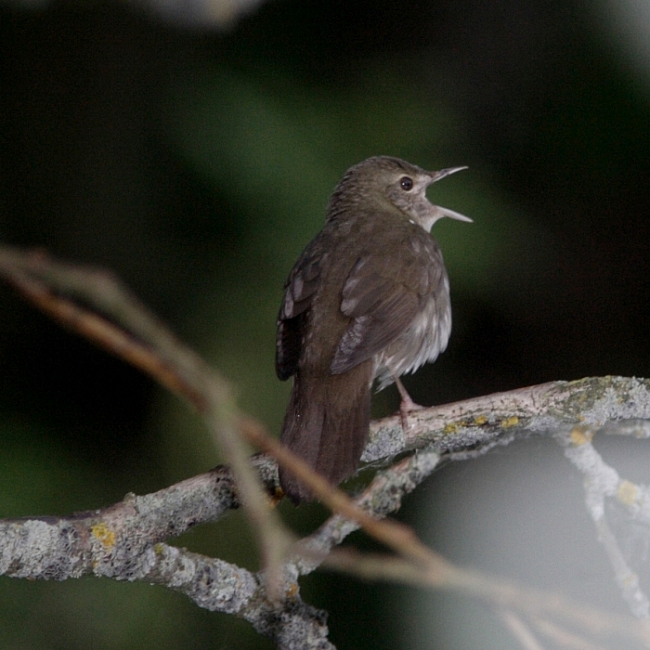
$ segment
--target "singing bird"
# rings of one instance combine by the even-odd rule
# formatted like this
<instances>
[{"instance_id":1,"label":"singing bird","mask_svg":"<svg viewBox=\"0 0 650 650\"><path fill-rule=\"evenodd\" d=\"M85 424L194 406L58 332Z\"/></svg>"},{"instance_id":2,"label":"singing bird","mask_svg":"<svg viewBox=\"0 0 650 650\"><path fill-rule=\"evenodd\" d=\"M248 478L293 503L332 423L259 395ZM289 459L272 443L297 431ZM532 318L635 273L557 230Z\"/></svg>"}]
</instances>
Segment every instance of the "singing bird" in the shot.
<instances>
[{"instance_id":1,"label":"singing bird","mask_svg":"<svg viewBox=\"0 0 650 650\"><path fill-rule=\"evenodd\" d=\"M448 278L439 246L429 233L434 223L443 216L471 223L464 215L430 203L425 195L429 185L467 167L457 167L429 172L395 157L376 156L349 168L329 199L325 226L304 250L287 279L278 318L276 349L276 373L281 380L295 378L281 434L282 442L335 485L352 475L358 466L369 431L372 383L377 378L379 391L408 373L433 360L446 348L451 330L451 311ZM280 467L280 487L296 503L313 499L310 490L289 471ZM414 406L407 393L401 390L403 414Z\"/></svg>"}]
</instances>

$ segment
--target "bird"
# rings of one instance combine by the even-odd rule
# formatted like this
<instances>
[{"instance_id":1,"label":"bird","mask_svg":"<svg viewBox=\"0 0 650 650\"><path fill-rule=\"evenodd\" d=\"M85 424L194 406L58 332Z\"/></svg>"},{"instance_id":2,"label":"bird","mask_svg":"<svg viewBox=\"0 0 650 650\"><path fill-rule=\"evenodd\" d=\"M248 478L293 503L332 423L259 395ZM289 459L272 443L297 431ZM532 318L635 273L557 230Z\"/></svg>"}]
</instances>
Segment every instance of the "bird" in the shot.
<instances>
[{"instance_id":1,"label":"bird","mask_svg":"<svg viewBox=\"0 0 650 650\"><path fill-rule=\"evenodd\" d=\"M286 280L277 322L275 373L281 381L293 377L293 385L282 428L281 442L335 486L356 472L369 433L372 383L377 380L379 391L396 381L402 397L400 411L403 415L416 406L398 381L401 375L413 372L427 362L433 362L446 347L451 333L451 309L448 278L439 246L429 231L442 216L470 223L471 218L429 202L425 191L433 183L467 167L454 167L430 172L393 156L373 156L349 168L334 190L328 202L324 227L303 251ZM314 500L311 490L283 466L279 469L281 491L295 503Z\"/></svg>"}]
</instances>

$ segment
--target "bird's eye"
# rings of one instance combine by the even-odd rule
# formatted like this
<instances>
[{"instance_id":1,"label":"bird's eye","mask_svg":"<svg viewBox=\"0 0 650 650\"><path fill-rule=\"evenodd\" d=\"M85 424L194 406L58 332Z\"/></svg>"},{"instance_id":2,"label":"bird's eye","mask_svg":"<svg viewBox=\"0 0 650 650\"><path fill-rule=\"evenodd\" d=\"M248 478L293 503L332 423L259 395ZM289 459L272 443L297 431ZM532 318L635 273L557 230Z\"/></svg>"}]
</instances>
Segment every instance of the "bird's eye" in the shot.
<instances>
[{"instance_id":1,"label":"bird's eye","mask_svg":"<svg viewBox=\"0 0 650 650\"><path fill-rule=\"evenodd\" d=\"M408 192L409 191L413 188L413 180L409 177L405 176L400 179L400 186L403 190Z\"/></svg>"}]
</instances>

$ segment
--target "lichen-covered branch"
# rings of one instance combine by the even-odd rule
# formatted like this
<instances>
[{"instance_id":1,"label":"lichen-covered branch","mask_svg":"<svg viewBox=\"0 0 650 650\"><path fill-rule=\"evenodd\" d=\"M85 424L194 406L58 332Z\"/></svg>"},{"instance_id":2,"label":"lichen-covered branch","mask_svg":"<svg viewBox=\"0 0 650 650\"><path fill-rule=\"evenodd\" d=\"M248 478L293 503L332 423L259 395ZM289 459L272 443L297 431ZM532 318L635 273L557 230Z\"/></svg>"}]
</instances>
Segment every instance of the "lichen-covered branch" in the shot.
<instances>
[{"instance_id":1,"label":"lichen-covered branch","mask_svg":"<svg viewBox=\"0 0 650 650\"><path fill-rule=\"evenodd\" d=\"M567 382L558 381L475 398L414 412L409 415L409 430L404 434L398 415L372 423L369 442L362 458L369 463L389 457L406 449L433 448L456 459L475 456L496 445L506 444L513 439L586 425L606 433L612 432L611 423L626 423L631 433L637 434L643 420L650 420L650 379L607 376L590 378Z\"/></svg>"},{"instance_id":2,"label":"lichen-covered branch","mask_svg":"<svg viewBox=\"0 0 650 650\"><path fill-rule=\"evenodd\" d=\"M537 629L553 627L547 616L562 617L553 597L530 598L524 589L454 567L422 544L409 529L398 523L378 521L399 508L402 499L437 467L441 459L462 460L482 455L494 446L532 435L552 435L568 448L567 454L589 479L588 504L593 515L613 490L627 496L630 508L645 513L648 489L613 475L603 463L582 463L595 432L649 437L650 433L650 380L618 377L591 378L573 382L555 382L412 412L406 432L397 416L374 422L363 460L381 469L354 505L303 466L307 479L322 483L314 491L337 512L317 532L291 547L291 536L268 506L258 486L275 495L278 489L276 462L262 454L247 459L240 435L274 454L293 470L296 461L235 407L226 382L179 341L110 274L55 262L40 253L31 254L0 246L0 273L41 309L74 330L136 366L193 404L226 452L234 472L225 466L145 496L128 495L123 501L103 509L60 518L40 517L0 521L0 574L21 578L60 580L90 575L155 583L184 593L201 607L243 617L282 648L330 648L324 614L301 601L297 579L323 563L375 579L388 579L453 589L524 614ZM168 546L165 541L200 523L218 520L228 509L243 505L258 532L266 567L258 575L222 561ZM360 526L397 553L391 557L357 556L332 550ZM625 596L643 615L649 600L629 582L615 539L605 546L626 589ZM650 648L650 629L609 617L606 629L639 640ZM578 609L564 619L587 627L590 620L602 623L607 619ZM595 516L601 536L608 531L605 518ZM410 455L393 464L395 455L411 451ZM569 633L556 627L557 635Z\"/></svg>"}]
</instances>

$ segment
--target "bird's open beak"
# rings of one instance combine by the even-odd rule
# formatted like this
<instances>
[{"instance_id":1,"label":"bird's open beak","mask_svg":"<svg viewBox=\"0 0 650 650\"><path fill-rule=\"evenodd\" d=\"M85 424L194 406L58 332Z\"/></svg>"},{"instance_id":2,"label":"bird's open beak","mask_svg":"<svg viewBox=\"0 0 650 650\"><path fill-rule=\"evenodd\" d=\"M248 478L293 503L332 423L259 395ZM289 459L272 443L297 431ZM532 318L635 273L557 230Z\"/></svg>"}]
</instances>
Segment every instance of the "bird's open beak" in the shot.
<instances>
[{"instance_id":1,"label":"bird's open beak","mask_svg":"<svg viewBox=\"0 0 650 650\"><path fill-rule=\"evenodd\" d=\"M436 205L435 207L439 212L441 217L443 216L464 222L473 223L472 219L455 211ZM457 167L449 168L430 173L431 183L437 182L438 180L462 170L468 169L467 165Z\"/></svg>"},{"instance_id":2,"label":"bird's open beak","mask_svg":"<svg viewBox=\"0 0 650 650\"><path fill-rule=\"evenodd\" d=\"M457 220L470 223L474 223L472 219L466 216L452 210L436 205L437 210L442 214L442 216L448 217Z\"/></svg>"},{"instance_id":3,"label":"bird's open beak","mask_svg":"<svg viewBox=\"0 0 650 650\"><path fill-rule=\"evenodd\" d=\"M461 166L457 167L449 168L433 172L430 171L431 183L435 182L445 177L460 171L468 169L468 166Z\"/></svg>"}]
</instances>

